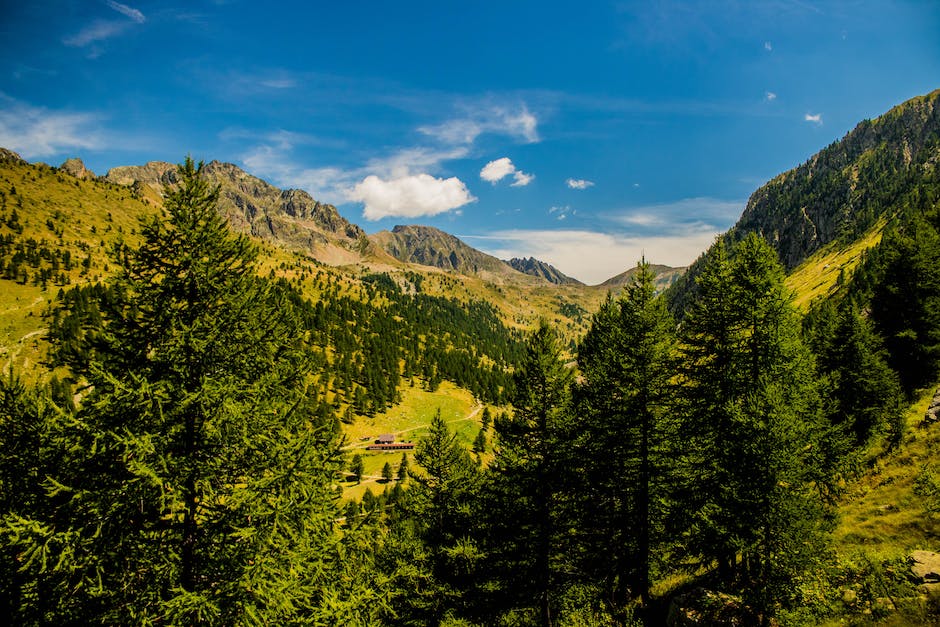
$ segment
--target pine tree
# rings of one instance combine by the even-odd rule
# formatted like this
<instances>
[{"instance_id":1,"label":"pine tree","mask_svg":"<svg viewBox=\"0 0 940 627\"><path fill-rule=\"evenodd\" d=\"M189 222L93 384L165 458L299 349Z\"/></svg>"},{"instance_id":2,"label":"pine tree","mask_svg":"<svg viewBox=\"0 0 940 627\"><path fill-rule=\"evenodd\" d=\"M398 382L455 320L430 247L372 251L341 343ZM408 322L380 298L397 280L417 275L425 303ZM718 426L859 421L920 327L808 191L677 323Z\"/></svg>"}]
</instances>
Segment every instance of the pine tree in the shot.
<instances>
[{"instance_id":1,"label":"pine tree","mask_svg":"<svg viewBox=\"0 0 940 627\"><path fill-rule=\"evenodd\" d=\"M390 463L386 462L383 467L381 473L384 482L389 483L393 478L393 472Z\"/></svg>"},{"instance_id":2,"label":"pine tree","mask_svg":"<svg viewBox=\"0 0 940 627\"><path fill-rule=\"evenodd\" d=\"M109 286L110 299L99 301L100 318L86 320L70 364L86 395L53 443L63 457L46 483L48 514L7 517L6 528L36 588L50 591L48 598L28 597L27 602L43 604L46 620L109 624L199 624L332 622L358 610L371 593L362 581L337 576L343 569L355 567L358 559L338 560L333 524L339 513L332 484L339 467L338 443L330 425L316 419L317 399L308 393L309 354L303 343L305 334L284 294L256 276L256 250L244 236L232 237L216 208L218 193L201 178L202 167L189 160L179 169L179 186L165 196L166 221L158 216L143 225L141 247L117 258L121 269Z\"/></svg>"},{"instance_id":3,"label":"pine tree","mask_svg":"<svg viewBox=\"0 0 940 627\"><path fill-rule=\"evenodd\" d=\"M396 477L399 482L404 481L407 477L409 467L407 453L403 453L396 473Z\"/></svg>"},{"instance_id":4,"label":"pine tree","mask_svg":"<svg viewBox=\"0 0 940 627\"><path fill-rule=\"evenodd\" d=\"M578 362L584 379L579 391L579 408L585 425L580 448L590 477L589 494L596 505L583 523L599 541L589 547L590 567L603 578L617 604L626 601L627 588L646 605L655 564L663 549L675 445L674 422L669 417L670 383L673 371L674 324L663 300L655 295L654 276L645 260L640 262L635 278L618 300L608 299L595 317L579 351Z\"/></svg>"}]
</instances>

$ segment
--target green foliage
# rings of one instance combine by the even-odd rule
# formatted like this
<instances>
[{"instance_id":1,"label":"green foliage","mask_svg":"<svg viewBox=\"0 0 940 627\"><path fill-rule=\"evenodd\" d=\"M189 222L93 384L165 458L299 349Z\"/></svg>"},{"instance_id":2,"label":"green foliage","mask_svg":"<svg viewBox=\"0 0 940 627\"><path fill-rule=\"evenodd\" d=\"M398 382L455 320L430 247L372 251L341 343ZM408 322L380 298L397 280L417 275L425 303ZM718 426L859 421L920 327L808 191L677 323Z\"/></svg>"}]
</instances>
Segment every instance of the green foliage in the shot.
<instances>
[{"instance_id":1,"label":"green foliage","mask_svg":"<svg viewBox=\"0 0 940 627\"><path fill-rule=\"evenodd\" d=\"M479 567L483 557L477 542L470 534L479 515L476 509L481 476L469 454L457 441L438 412L432 421L427 435L419 441L413 456L418 468L408 470L412 487L403 494L398 514L391 522L391 535L381 558L382 569L390 575L394 591L392 605L395 624L412 625L442 625L457 617L467 616L484 609L474 602Z\"/></svg>"},{"instance_id":2,"label":"green foliage","mask_svg":"<svg viewBox=\"0 0 940 627\"><path fill-rule=\"evenodd\" d=\"M497 420L494 426L496 436L495 457L489 469L486 501L487 521L488 575L496 580L498 591L487 604L496 614L529 613L533 624L551 625L560 608L560 596L569 584L567 550L573 511L565 505L573 427L569 401L572 372L566 367L559 341L554 332L543 322L531 336L526 346L526 354L515 375L512 413Z\"/></svg>"},{"instance_id":3,"label":"green foliage","mask_svg":"<svg viewBox=\"0 0 940 627\"><path fill-rule=\"evenodd\" d=\"M783 272L772 249L757 236L749 236L738 247L733 260L728 260L721 242L713 248L700 279L700 298L692 307L683 326L685 431L690 449L696 451L698 476L684 505L692 510L690 548L708 561L716 560L725 579L737 578L745 587L745 600L764 613L772 613L778 603L790 601L800 574L812 566L821 551L823 508L813 483L825 481L819 457L822 427L818 419L817 390L813 382L814 364L799 335L799 321L783 285Z\"/></svg>"},{"instance_id":4,"label":"green foliage","mask_svg":"<svg viewBox=\"0 0 940 627\"><path fill-rule=\"evenodd\" d=\"M651 577L668 541L670 500L677 467L678 444L674 421L670 419L671 388L670 381L674 371L674 324L663 300L655 295L654 275L644 260L619 300L608 299L593 318L591 328L579 348L578 363L584 380L578 391L578 409L583 426L577 451L588 482L584 487L585 510L590 512L580 521L586 541L586 568L603 583L608 597L619 607L633 594L648 602Z\"/></svg>"},{"instance_id":5,"label":"green foliage","mask_svg":"<svg viewBox=\"0 0 940 627\"><path fill-rule=\"evenodd\" d=\"M320 420L308 391L310 364L303 349L303 333L294 309L273 286L256 278L255 250L244 237L232 237L214 206L218 195L200 177L201 169L188 160L180 169L181 186L166 197L167 222L155 219L143 225L143 244L119 260L120 272L79 323L72 350L61 352L86 393L74 416L51 422L55 435L47 444L60 458L44 483L46 497L38 511L14 506L4 521L5 546L17 553L24 576L21 615L25 618L42 611L45 622L77 621L90 624L200 624L329 622L363 614L365 600L375 596L367 582L346 577L346 570L362 565L365 552L347 559L332 527L337 511L332 484L340 459L331 420Z\"/></svg>"}]
</instances>

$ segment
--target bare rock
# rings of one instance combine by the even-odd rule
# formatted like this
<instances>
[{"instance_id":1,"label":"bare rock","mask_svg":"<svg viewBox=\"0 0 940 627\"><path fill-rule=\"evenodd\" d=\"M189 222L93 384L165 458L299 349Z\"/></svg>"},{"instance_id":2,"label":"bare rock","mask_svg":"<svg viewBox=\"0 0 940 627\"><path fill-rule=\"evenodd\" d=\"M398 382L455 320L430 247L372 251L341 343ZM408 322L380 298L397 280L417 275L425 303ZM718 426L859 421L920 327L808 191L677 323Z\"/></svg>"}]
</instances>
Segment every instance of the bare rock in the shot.
<instances>
[{"instance_id":1,"label":"bare rock","mask_svg":"<svg viewBox=\"0 0 940 627\"><path fill-rule=\"evenodd\" d=\"M940 388L938 388L928 408L925 413L921 426L925 426L937 422L940 417Z\"/></svg>"},{"instance_id":2,"label":"bare rock","mask_svg":"<svg viewBox=\"0 0 940 627\"><path fill-rule=\"evenodd\" d=\"M20 165L26 165L28 162L21 158L17 153L10 150L4 148L0 148L0 162L8 161Z\"/></svg>"},{"instance_id":3,"label":"bare rock","mask_svg":"<svg viewBox=\"0 0 940 627\"><path fill-rule=\"evenodd\" d=\"M94 172L86 168L82 160L78 158L70 158L61 165L60 164L59 169L76 178L81 179L92 179L96 177Z\"/></svg>"},{"instance_id":4,"label":"bare rock","mask_svg":"<svg viewBox=\"0 0 940 627\"><path fill-rule=\"evenodd\" d=\"M922 550L914 551L910 554L911 566L911 572L916 579L917 583L926 584L940 582L940 554L934 552Z\"/></svg>"}]
</instances>

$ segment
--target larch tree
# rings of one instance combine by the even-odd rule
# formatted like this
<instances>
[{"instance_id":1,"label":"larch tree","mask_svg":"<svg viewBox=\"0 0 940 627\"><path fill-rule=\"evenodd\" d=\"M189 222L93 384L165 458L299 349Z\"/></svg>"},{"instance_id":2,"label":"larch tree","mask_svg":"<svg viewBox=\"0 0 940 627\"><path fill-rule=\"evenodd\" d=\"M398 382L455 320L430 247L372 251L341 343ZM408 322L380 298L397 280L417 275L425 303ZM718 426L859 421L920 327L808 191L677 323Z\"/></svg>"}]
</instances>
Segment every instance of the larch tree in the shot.
<instances>
[{"instance_id":1,"label":"larch tree","mask_svg":"<svg viewBox=\"0 0 940 627\"><path fill-rule=\"evenodd\" d=\"M564 588L568 560L565 552L571 512L567 505L565 480L573 433L570 408L570 388L573 377L572 370L566 366L557 336L544 321L529 338L524 358L515 374L511 413L493 423L495 432L494 459L489 469L486 502L491 518L488 523L489 555L493 574L500 584L497 604L504 610L530 612L531 622L547 627L552 625L558 612L558 596Z\"/></svg>"},{"instance_id":2,"label":"larch tree","mask_svg":"<svg viewBox=\"0 0 940 627\"><path fill-rule=\"evenodd\" d=\"M698 478L689 491L691 549L708 561L716 561L723 577L743 584L748 600L766 617L793 594L798 575L812 565L821 547L823 511L816 483L822 481L819 440L822 429L812 356L801 339L799 318L783 282L784 274L774 251L761 237L751 234L737 245L730 259L720 242L713 248L699 281L700 294L683 323L684 428L691 448L698 452L694 475Z\"/></svg>"},{"instance_id":3,"label":"larch tree","mask_svg":"<svg viewBox=\"0 0 940 627\"><path fill-rule=\"evenodd\" d=\"M140 246L118 255L119 271L98 303L99 315L88 318L62 354L83 396L76 413L63 423L55 443L62 456L55 474L45 481L49 502L44 515L7 515L4 531L38 590L48 591L48 598L31 597L32 603L45 604L46 621L77 620L89 624L210 624L335 623L366 615L370 586L339 575L356 560L344 560L333 522L339 517L333 484L341 460L332 422L317 418L317 399L308 393L310 368L304 330L283 292L257 276L256 250L246 237L232 235L216 207L219 192L201 178L202 167L187 159L177 172L177 186L165 196L165 215L145 222Z\"/></svg>"},{"instance_id":4,"label":"larch tree","mask_svg":"<svg viewBox=\"0 0 940 627\"><path fill-rule=\"evenodd\" d=\"M674 434L675 423L669 411L675 351L674 323L663 299L655 294L654 276L645 260L638 265L638 271L619 299L608 298L594 318L590 329L579 348L578 363L584 379L577 392L583 427L580 450L589 476L588 492L594 506L581 525L589 532L591 567L604 579L612 600L620 604L635 596L646 604L657 557L662 554L678 451Z\"/></svg>"}]
</instances>

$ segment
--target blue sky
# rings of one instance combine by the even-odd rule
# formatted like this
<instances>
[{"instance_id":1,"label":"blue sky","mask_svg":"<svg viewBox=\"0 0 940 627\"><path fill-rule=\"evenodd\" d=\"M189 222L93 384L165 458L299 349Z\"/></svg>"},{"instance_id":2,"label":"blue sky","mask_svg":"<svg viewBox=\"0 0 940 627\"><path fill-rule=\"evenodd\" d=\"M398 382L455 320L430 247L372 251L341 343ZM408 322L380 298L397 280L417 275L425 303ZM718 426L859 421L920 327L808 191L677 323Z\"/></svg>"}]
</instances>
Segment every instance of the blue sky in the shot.
<instances>
[{"instance_id":1,"label":"blue sky","mask_svg":"<svg viewBox=\"0 0 940 627\"><path fill-rule=\"evenodd\" d=\"M0 145L55 166L75 155L100 175L112 167L156 160L179 162L186 156L233 162L281 187L301 187L371 233L403 223L432 224L502 258L533 255L584 281L594 284L633 266L643 253L652 262L685 266L737 219L750 193L772 176L797 165L856 126L905 100L940 87L940 3L771 1L765 2L526 2L251 2L48 1L2 2L0 21Z\"/></svg>"}]
</instances>

